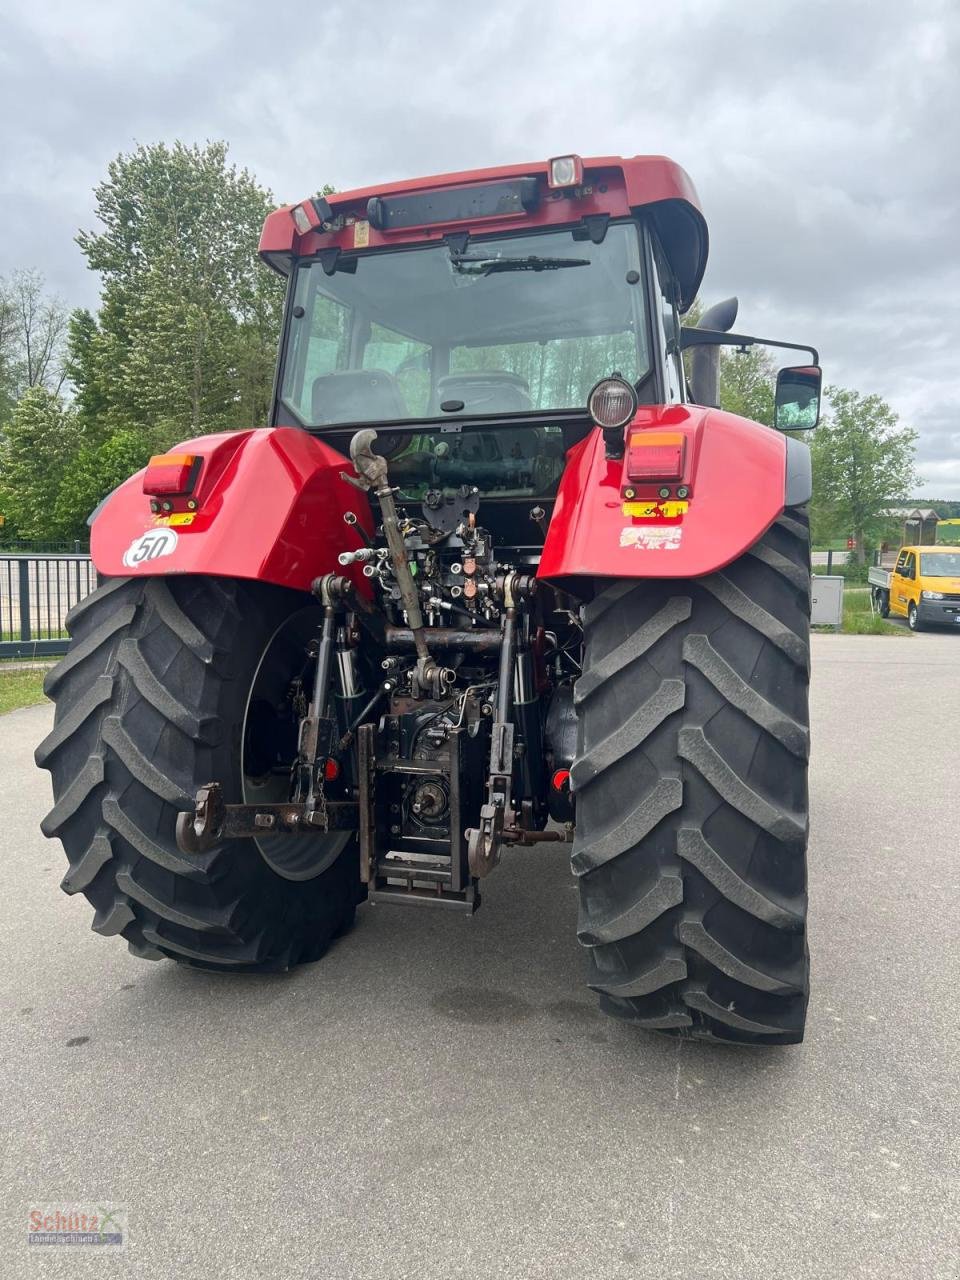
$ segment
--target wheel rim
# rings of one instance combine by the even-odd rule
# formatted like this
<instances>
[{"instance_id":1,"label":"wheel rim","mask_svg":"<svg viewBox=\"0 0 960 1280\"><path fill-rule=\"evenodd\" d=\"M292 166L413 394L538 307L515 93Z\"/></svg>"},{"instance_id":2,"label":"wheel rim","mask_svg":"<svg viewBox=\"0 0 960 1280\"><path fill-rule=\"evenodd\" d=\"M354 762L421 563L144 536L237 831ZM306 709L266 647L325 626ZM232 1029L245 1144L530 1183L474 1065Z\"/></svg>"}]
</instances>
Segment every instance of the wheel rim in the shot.
<instances>
[{"instance_id":1,"label":"wheel rim","mask_svg":"<svg viewBox=\"0 0 960 1280\"><path fill-rule=\"evenodd\" d=\"M915 605L911 605L908 614L908 624L911 629L916 629L917 621L917 613Z\"/></svg>"},{"instance_id":2,"label":"wheel rim","mask_svg":"<svg viewBox=\"0 0 960 1280\"><path fill-rule=\"evenodd\" d=\"M285 803L290 800L290 765L295 757L297 718L289 703L289 689L298 676L302 677L305 696L309 697L312 685L313 664L307 655L308 646L319 631L323 616L320 608L308 607L286 618L271 636L258 662L245 709L242 738L241 771L243 801L248 804ZM254 838L262 857L277 874L289 880L309 880L328 870L353 837L351 832L339 832L329 835L262 835Z\"/></svg>"}]
</instances>

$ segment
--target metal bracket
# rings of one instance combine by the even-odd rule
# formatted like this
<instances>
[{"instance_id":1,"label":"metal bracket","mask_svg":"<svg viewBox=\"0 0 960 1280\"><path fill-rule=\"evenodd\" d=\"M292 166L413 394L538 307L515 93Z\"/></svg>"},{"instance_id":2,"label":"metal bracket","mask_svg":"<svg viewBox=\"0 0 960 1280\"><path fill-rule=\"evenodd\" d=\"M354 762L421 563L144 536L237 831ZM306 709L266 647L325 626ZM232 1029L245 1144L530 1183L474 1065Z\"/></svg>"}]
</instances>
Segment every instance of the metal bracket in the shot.
<instances>
[{"instance_id":1,"label":"metal bracket","mask_svg":"<svg viewBox=\"0 0 960 1280\"><path fill-rule=\"evenodd\" d=\"M179 813L176 822L176 842L183 853L195 855L207 851L220 841L269 835L300 834L312 831L322 834L335 830L356 830L358 818L358 806L353 801L328 801L323 822L319 812L310 813L303 804L225 805L220 784L210 783L198 790L194 810Z\"/></svg>"}]
</instances>

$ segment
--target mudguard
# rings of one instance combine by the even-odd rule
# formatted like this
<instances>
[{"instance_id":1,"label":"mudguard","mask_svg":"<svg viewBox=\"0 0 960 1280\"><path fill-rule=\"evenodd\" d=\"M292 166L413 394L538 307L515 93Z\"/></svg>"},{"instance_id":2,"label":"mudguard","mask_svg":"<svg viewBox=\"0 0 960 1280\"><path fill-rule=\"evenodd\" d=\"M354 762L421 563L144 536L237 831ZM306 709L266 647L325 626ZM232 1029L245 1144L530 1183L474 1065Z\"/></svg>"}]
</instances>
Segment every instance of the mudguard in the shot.
<instances>
[{"instance_id":1,"label":"mudguard","mask_svg":"<svg viewBox=\"0 0 960 1280\"><path fill-rule=\"evenodd\" d=\"M601 430L596 430L569 451L537 575L577 592L576 578L682 578L702 576L725 567L757 541L785 509L789 482L791 504L809 499L809 452L806 446L771 429L723 411L691 405L641 407L628 432L657 428L685 436L684 485L690 490L687 501L657 501L656 487L641 495L654 501L630 503L623 500L624 461L607 459Z\"/></svg>"},{"instance_id":2,"label":"mudguard","mask_svg":"<svg viewBox=\"0 0 960 1280\"><path fill-rule=\"evenodd\" d=\"M352 474L352 465L346 457L301 429L280 427L200 437L177 445L176 452L198 455L203 459L194 495L197 509L152 516L149 497L143 493L143 470L130 478L107 498L91 526L91 555L98 573L107 576L198 574L254 579L307 591L316 576L333 571L350 577L364 597L372 594L369 580L363 577L359 564L342 569L336 557L363 544L359 531L344 522L345 513L354 512L361 527L371 534L373 525L367 496L341 477L342 470Z\"/></svg>"}]
</instances>

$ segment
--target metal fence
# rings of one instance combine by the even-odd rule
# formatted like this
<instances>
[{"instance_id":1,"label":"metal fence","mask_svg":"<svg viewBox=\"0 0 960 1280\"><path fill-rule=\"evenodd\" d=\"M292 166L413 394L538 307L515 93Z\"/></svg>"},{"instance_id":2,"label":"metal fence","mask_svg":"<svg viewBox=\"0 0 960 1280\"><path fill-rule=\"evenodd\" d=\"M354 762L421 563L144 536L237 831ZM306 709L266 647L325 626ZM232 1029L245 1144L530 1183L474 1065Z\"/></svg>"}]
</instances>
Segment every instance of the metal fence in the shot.
<instances>
[{"instance_id":1,"label":"metal fence","mask_svg":"<svg viewBox=\"0 0 960 1280\"><path fill-rule=\"evenodd\" d=\"M811 554L811 561L814 566L826 566L828 574L832 572L834 566L840 566L846 564L850 559L850 551L820 551L814 550Z\"/></svg>"},{"instance_id":2,"label":"metal fence","mask_svg":"<svg viewBox=\"0 0 960 1280\"><path fill-rule=\"evenodd\" d=\"M89 540L82 541L78 539L54 541L50 540L26 540L22 539L6 540L0 537L0 558L13 554L89 554Z\"/></svg>"},{"instance_id":3,"label":"metal fence","mask_svg":"<svg viewBox=\"0 0 960 1280\"><path fill-rule=\"evenodd\" d=\"M97 587L97 574L89 556L81 554L39 555L0 553L0 658L29 658L60 655L66 652L68 641L65 625L66 615L73 606Z\"/></svg>"}]
</instances>

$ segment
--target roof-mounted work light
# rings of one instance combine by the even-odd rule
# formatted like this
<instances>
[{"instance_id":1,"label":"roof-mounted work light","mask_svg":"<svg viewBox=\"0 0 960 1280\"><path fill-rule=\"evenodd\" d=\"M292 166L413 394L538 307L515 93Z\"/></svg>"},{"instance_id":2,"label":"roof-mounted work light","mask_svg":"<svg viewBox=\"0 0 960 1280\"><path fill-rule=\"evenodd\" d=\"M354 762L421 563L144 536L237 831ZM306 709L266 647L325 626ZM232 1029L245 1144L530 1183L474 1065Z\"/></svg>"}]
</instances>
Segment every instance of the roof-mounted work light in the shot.
<instances>
[{"instance_id":1,"label":"roof-mounted work light","mask_svg":"<svg viewBox=\"0 0 960 1280\"><path fill-rule=\"evenodd\" d=\"M552 188L561 188L577 186L581 185L583 180L583 162L580 157L573 155L553 158L548 161L548 185Z\"/></svg>"},{"instance_id":2,"label":"roof-mounted work light","mask_svg":"<svg viewBox=\"0 0 960 1280\"><path fill-rule=\"evenodd\" d=\"M327 200L322 197L315 197L303 201L291 209L291 217L299 234L304 235L312 231L323 230L323 223L333 218L333 211Z\"/></svg>"}]
</instances>

